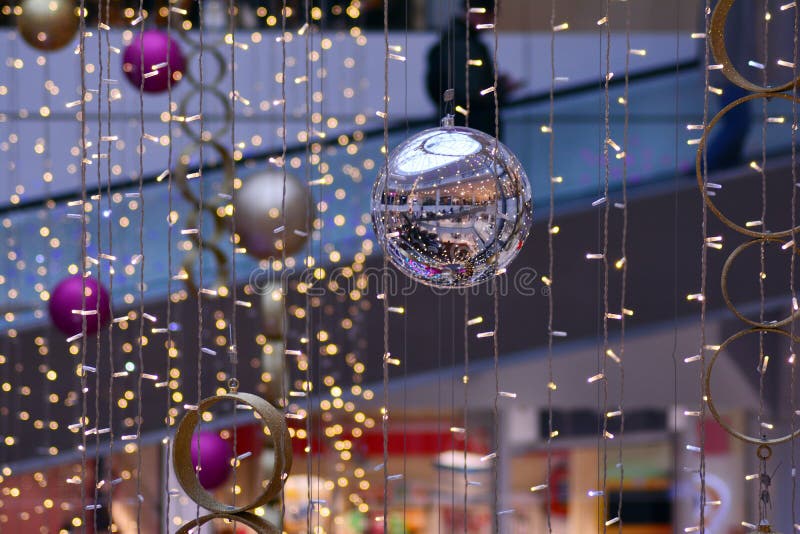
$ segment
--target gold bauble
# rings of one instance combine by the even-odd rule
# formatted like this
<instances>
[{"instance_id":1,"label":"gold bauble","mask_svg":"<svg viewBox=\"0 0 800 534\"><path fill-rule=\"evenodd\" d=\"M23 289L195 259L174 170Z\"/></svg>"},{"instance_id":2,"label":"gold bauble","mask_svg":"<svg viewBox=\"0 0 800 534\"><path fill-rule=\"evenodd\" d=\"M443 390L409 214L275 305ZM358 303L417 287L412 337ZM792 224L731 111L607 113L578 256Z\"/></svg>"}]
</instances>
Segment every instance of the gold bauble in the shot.
<instances>
[{"instance_id":1,"label":"gold bauble","mask_svg":"<svg viewBox=\"0 0 800 534\"><path fill-rule=\"evenodd\" d=\"M27 43L40 50L53 51L64 47L72 41L79 29L79 18L76 5L73 0L22 0L21 5L22 12L17 18L17 26L20 33Z\"/></svg>"},{"instance_id":2,"label":"gold bauble","mask_svg":"<svg viewBox=\"0 0 800 534\"><path fill-rule=\"evenodd\" d=\"M285 203L286 211L285 219L280 210L284 201L284 176L282 171L263 171L243 179L242 187L236 192L235 209L236 232L240 238L240 245L246 248L249 254L259 259L280 258L282 254L281 242L285 235L285 254L291 255L299 251L307 240L314 214L311 192L306 184L292 175L287 175L285 185ZM285 224L285 231L279 228Z\"/></svg>"}]
</instances>

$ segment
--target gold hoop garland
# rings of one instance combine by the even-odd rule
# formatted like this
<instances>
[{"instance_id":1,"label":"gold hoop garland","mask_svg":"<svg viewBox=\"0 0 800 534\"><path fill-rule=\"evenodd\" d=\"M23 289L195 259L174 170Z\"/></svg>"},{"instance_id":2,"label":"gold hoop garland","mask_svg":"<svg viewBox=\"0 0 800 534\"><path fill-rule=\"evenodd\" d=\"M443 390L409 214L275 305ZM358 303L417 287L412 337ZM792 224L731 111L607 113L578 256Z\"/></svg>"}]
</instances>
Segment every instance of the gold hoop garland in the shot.
<instances>
[{"instance_id":1,"label":"gold hoop garland","mask_svg":"<svg viewBox=\"0 0 800 534\"><path fill-rule=\"evenodd\" d=\"M735 306L730 297L728 290L728 278L730 269L733 264L735 259L744 251L749 248L756 245L763 245L771 243L785 246L785 242L780 239L772 237L766 237L762 239L756 239L743 243L733 250L726 260L722 270L721 281L721 289L723 298L727 306L734 315L744 322L756 328L767 329L775 329L787 325L792 321L800 317L800 310L795 310L790 316L778 321L766 323L755 321L743 315ZM792 245L793 252L798 254L798 249Z\"/></svg>"},{"instance_id":2,"label":"gold hoop garland","mask_svg":"<svg viewBox=\"0 0 800 534\"><path fill-rule=\"evenodd\" d=\"M226 286L230 278L227 254L220 243L225 239L229 229L224 218L218 214L218 210L230 205L233 193L235 174L234 162L230 151L217 140L232 126L234 110L228 97L219 88L225 75L226 63L223 54L216 48L204 49L213 59L219 69L211 81L202 84L194 75L191 69L186 69L182 75L195 90L187 92L177 105L177 115L170 110L170 119L177 123L191 141L181 152L174 174L174 180L183 197L195 208L188 213L186 220L187 237L193 245L191 250L187 252L182 263L182 278L191 294L197 293L198 288L194 280L194 266L202 245L202 251L211 253L217 265L215 289ZM190 155L202 145L208 145L220 156L223 178L216 196L209 198L204 196L202 204L191 186L192 178L199 177L200 170L193 176L190 172ZM201 90L217 98L222 105L223 111L223 124L214 132L207 131L197 132L190 127L195 118L186 115L190 99ZM214 226L212 234L207 237L202 228L198 228L200 210L207 212L211 217ZM192 47L189 58L199 54L199 44L181 32L182 41Z\"/></svg>"},{"instance_id":3,"label":"gold hoop garland","mask_svg":"<svg viewBox=\"0 0 800 534\"><path fill-rule=\"evenodd\" d=\"M776 232L756 231L746 228L732 221L722 213L712 201L706 190L703 174L703 154L709 136L715 125L730 111L736 107L752 100L777 98L799 103L800 99L784 93L756 93L737 99L720 110L705 128L702 136L699 141L696 158L696 173L699 187L705 203L711 212L724 224L729 228L739 233L750 237L759 239L768 237L773 238L789 237L796 233L800 233L800 225L792 229L788 229Z\"/></svg>"},{"instance_id":4,"label":"gold hoop garland","mask_svg":"<svg viewBox=\"0 0 800 534\"><path fill-rule=\"evenodd\" d=\"M710 361L707 371L705 381L705 387L707 399L707 405L714 419L732 436L742 441L756 445L776 445L787 442L796 437L800 436L800 428L791 433L778 438L770 439L752 437L738 431L731 427L721 416L718 412L713 401L711 386L711 381L712 371L718 356L733 342L750 334L758 334L760 335L770 333L781 335L789 338L793 337L788 332L778 328L757 327L739 331L724 341L714 353ZM795 336L793 341L797 342L798 338Z\"/></svg>"},{"instance_id":5,"label":"gold hoop garland","mask_svg":"<svg viewBox=\"0 0 800 534\"><path fill-rule=\"evenodd\" d=\"M173 455L173 463L177 479L183 489L192 501L211 512L186 523L178 530L178 534L187 533L193 528L204 524L214 519L226 519L247 525L260 534L269 534L280 533L280 529L252 513L253 509L266 505L279 495L292 465L292 451L291 440L283 414L261 397L248 393L238 393L235 381L227 394L209 397L201 401L196 408L186 412L178 426L174 440ZM191 461L191 444L195 429L200 421L201 413L223 400L231 400L252 409L263 422L272 442L275 458L273 471L261 494L251 503L240 506L233 506L218 501L202 487L196 474L196 470Z\"/></svg>"},{"instance_id":6,"label":"gold hoop garland","mask_svg":"<svg viewBox=\"0 0 800 534\"><path fill-rule=\"evenodd\" d=\"M715 406L711 386L712 371L718 357L733 342L751 334L761 335L774 334L788 338L793 344L799 340L795 335L780 328L800 317L800 311L793 309L789 316L774 322L763 322L763 312L760 321L753 320L743 315L733 303L728 292L728 280L730 269L736 258L749 247L760 246L763 271L765 246L778 244L783 248L791 247L791 254L797 254L798 250L794 243L794 237L800 230L798 226L776 232L751 230L732 221L717 208L707 191L704 160L707 141L715 125L731 110L752 100L776 98L789 101L795 106L800 100L795 95L795 90L800 83L800 77L773 87L768 86L765 76L763 85L758 85L746 79L734 66L728 54L725 42L725 26L729 12L736 0L719 0L711 16L708 41L715 60L720 66L722 74L733 84L751 93L730 103L721 109L705 127L699 142L696 157L696 174L699 188L705 205L727 228L753 239L739 245L730 253L723 266L720 283L723 298L728 309L739 319L750 326L730 336L714 351L705 374L703 385L706 405L716 422L731 436L741 441L757 446L756 455L761 465L759 521L752 532L774 532L767 517L770 477L767 473L766 463L772 455L772 446L792 441L800 435L800 429L792 428L789 433L780 437L769 439L764 435L757 437L747 435L735 429L721 417ZM759 352L759 371L762 375L762 388L766 362L762 347ZM763 309L763 291L762 287L762 313Z\"/></svg>"},{"instance_id":7,"label":"gold hoop garland","mask_svg":"<svg viewBox=\"0 0 800 534\"><path fill-rule=\"evenodd\" d=\"M721 65L723 75L734 84L752 93L760 93L769 96L781 96L776 94L790 90L794 86L800 84L800 77L784 84L773 87L760 86L751 82L742 76L734 66L727 52L725 41L725 26L728 14L736 0L719 0L712 14L710 25L709 43L715 59Z\"/></svg>"}]
</instances>

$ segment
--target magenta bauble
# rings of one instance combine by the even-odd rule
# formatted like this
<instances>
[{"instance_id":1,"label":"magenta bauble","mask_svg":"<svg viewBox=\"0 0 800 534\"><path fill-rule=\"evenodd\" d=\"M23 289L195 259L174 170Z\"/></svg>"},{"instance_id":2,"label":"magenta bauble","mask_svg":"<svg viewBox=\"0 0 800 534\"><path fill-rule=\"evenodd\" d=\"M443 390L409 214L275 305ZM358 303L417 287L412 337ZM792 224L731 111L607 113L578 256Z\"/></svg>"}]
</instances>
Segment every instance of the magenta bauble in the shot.
<instances>
[{"instance_id":1,"label":"magenta bauble","mask_svg":"<svg viewBox=\"0 0 800 534\"><path fill-rule=\"evenodd\" d=\"M178 43L161 30L152 29L146 31L142 34L136 33L131 42L124 51L122 68L129 81L138 89L142 84L142 75L145 75L143 88L145 92L157 93L168 89L169 73L172 72L172 82L173 86L180 80L185 69L185 60ZM142 69L142 58L144 62L144 69Z\"/></svg>"},{"instance_id":2,"label":"magenta bauble","mask_svg":"<svg viewBox=\"0 0 800 534\"><path fill-rule=\"evenodd\" d=\"M192 464L196 470L200 456L200 470L196 473L201 486L207 490L212 490L222 485L228 478L232 469L231 462L233 455L232 446L215 432L201 432L194 435L191 440L191 456Z\"/></svg>"},{"instance_id":3,"label":"magenta bauble","mask_svg":"<svg viewBox=\"0 0 800 534\"><path fill-rule=\"evenodd\" d=\"M64 279L51 291L49 302L49 311L52 322L63 333L69 337L83 332L84 317L86 324L86 334L90 335L96 333L100 327L107 325L111 317L109 294L96 278L90 276L83 279L81 275L75 275ZM72 311L88 310L89 315L82 315ZM81 295L85 291L85 298Z\"/></svg>"}]
</instances>

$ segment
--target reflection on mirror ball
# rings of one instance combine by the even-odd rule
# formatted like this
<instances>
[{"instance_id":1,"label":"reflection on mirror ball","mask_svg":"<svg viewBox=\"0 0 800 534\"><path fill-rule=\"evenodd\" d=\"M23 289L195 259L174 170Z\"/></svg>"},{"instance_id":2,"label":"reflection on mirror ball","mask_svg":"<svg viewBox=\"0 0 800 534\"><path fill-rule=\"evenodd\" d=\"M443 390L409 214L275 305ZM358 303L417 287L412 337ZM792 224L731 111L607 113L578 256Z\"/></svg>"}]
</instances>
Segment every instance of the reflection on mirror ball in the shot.
<instances>
[{"instance_id":1,"label":"reflection on mirror ball","mask_svg":"<svg viewBox=\"0 0 800 534\"><path fill-rule=\"evenodd\" d=\"M527 237L532 220L532 206L530 186L524 169L510 150L487 134L469 128L445 126L424 131L406 140L391 153L387 168L383 167L373 188L371 212L375 233L390 261L403 273L424 284L439 287L466 287L481 283L506 268L518 253Z\"/></svg>"}]
</instances>

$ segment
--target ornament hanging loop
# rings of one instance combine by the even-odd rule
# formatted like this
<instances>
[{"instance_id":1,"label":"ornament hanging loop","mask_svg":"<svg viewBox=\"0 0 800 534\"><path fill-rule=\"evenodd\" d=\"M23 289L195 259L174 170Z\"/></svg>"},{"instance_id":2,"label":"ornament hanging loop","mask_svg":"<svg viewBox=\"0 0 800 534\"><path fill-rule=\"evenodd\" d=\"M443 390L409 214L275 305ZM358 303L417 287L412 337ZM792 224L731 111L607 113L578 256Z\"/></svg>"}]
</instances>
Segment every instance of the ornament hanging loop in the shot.
<instances>
[{"instance_id":1,"label":"ornament hanging loop","mask_svg":"<svg viewBox=\"0 0 800 534\"><path fill-rule=\"evenodd\" d=\"M231 378L228 382L228 386L230 394L235 394L238 392L239 384L239 380L236 378Z\"/></svg>"}]
</instances>

